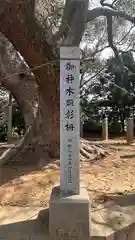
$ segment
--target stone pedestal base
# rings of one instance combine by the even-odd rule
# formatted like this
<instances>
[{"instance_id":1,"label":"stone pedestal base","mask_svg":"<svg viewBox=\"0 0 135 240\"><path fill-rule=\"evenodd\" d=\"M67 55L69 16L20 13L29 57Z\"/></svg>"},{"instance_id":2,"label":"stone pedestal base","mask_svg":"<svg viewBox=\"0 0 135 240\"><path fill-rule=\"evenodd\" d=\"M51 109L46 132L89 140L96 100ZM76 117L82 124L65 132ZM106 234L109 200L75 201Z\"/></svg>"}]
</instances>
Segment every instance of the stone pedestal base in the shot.
<instances>
[{"instance_id":1,"label":"stone pedestal base","mask_svg":"<svg viewBox=\"0 0 135 240\"><path fill-rule=\"evenodd\" d=\"M53 240L86 240L90 239L90 235L89 226L90 226L89 219L89 207L90 209L89 202L89 197L85 187L81 187L79 195L63 196L60 193L60 188L58 187L54 187L52 191L50 202L49 211L49 227L50 239Z\"/></svg>"}]
</instances>

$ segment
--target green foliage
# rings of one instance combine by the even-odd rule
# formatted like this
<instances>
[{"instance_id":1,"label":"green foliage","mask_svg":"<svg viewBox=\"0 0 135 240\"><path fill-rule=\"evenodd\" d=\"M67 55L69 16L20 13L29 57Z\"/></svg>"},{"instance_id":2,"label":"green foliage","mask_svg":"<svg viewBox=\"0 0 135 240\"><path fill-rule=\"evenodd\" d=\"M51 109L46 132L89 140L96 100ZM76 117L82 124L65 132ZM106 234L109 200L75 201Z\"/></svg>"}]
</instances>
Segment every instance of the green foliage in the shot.
<instances>
[{"instance_id":1,"label":"green foliage","mask_svg":"<svg viewBox=\"0 0 135 240\"><path fill-rule=\"evenodd\" d=\"M121 57L124 67L124 71L122 75L121 70L119 64L117 67L117 64L114 58L109 59L107 63L107 69L106 73L109 74L106 78L111 81L112 84L109 84L107 89L109 93L107 97L108 100L116 106L120 108L121 108L132 105L135 97L135 83L134 78L132 74L135 69L135 65L133 57L130 52L130 54L122 54Z\"/></svg>"},{"instance_id":2,"label":"green foliage","mask_svg":"<svg viewBox=\"0 0 135 240\"><path fill-rule=\"evenodd\" d=\"M7 124L5 123L1 126L0 127L0 141L3 141L1 142L6 141L7 141Z\"/></svg>"},{"instance_id":3,"label":"green foliage","mask_svg":"<svg viewBox=\"0 0 135 240\"><path fill-rule=\"evenodd\" d=\"M93 134L99 135L100 134L101 136L102 130L102 126L100 121L97 122L97 121L90 119L86 121L84 121L83 130L83 131L85 135L88 134L95 135Z\"/></svg>"},{"instance_id":4,"label":"green foliage","mask_svg":"<svg viewBox=\"0 0 135 240\"><path fill-rule=\"evenodd\" d=\"M121 123L116 121L111 121L110 123L109 121L108 129L110 134L120 134L122 131L123 133Z\"/></svg>"},{"instance_id":5,"label":"green foliage","mask_svg":"<svg viewBox=\"0 0 135 240\"><path fill-rule=\"evenodd\" d=\"M88 121L86 125L90 125L89 130L87 126L87 128L91 133L94 128L92 122L96 123L97 128L103 113L105 112L109 119L109 129L110 133L116 133L124 132L124 125L125 119L133 113L132 111L135 107L135 62L132 53L125 53L120 55L122 63L124 67L124 71L122 74L120 67L116 62L115 58L110 58L106 63L106 68L104 72L101 76L97 76L93 84L90 92L92 95L92 100L88 100L90 96L86 94L82 101L83 117Z\"/></svg>"},{"instance_id":6,"label":"green foliage","mask_svg":"<svg viewBox=\"0 0 135 240\"><path fill-rule=\"evenodd\" d=\"M25 129L25 125L24 120L22 116L21 111L18 105L15 103L14 105L13 103L12 114L12 129L13 135L20 135L18 136L22 135L22 133L24 134ZM1 127L0 125L0 141L7 141L7 133L8 129L6 121Z\"/></svg>"},{"instance_id":7,"label":"green foliage","mask_svg":"<svg viewBox=\"0 0 135 240\"><path fill-rule=\"evenodd\" d=\"M21 133L25 131L25 125L23 117L21 113L20 107L16 104L14 105L13 106L12 115L13 113L12 122L12 126L17 134L20 135L21 135Z\"/></svg>"}]
</instances>

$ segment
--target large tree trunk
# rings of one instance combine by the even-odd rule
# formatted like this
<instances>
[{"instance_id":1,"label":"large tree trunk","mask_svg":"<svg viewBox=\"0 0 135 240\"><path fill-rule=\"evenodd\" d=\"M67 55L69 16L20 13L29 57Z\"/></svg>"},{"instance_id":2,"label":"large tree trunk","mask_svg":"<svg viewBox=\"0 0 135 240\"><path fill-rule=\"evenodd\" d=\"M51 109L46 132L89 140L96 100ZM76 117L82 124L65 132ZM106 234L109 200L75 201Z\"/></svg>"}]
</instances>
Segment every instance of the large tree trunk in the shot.
<instances>
[{"instance_id":1,"label":"large tree trunk","mask_svg":"<svg viewBox=\"0 0 135 240\"><path fill-rule=\"evenodd\" d=\"M54 158L59 157L59 147L60 139L59 134L60 136L59 121L60 123L59 117L60 113L59 108L59 76L58 72L57 67L48 66L47 69L40 70L39 73L37 81L41 83L38 86L38 90L39 98L37 115L26 140L25 141L25 145L24 149L20 152L20 156L23 161L28 160L31 162L36 163L42 162L45 163L52 157ZM45 83L50 81L50 83L48 84ZM44 80L45 77L45 82ZM49 77L48 81L47 80Z\"/></svg>"},{"instance_id":2,"label":"large tree trunk","mask_svg":"<svg viewBox=\"0 0 135 240\"><path fill-rule=\"evenodd\" d=\"M50 157L59 157L59 88L55 89L55 85L53 85L51 89L46 90L47 87L42 84L39 88L34 78L29 76L25 75L14 76L9 78L5 78L6 75L2 67L1 69L1 83L6 89L10 91L18 103L21 109L24 118L26 130L29 128L27 135L22 142L22 144L17 147L17 150L12 152L13 154L4 155L5 160L0 160L1 163L9 163L13 161L18 161L24 163L37 163L42 162L44 163L48 161ZM58 82L59 80L57 76L52 74L52 80L56 78L55 82ZM37 104L37 107L34 105ZM51 91L51 95L49 94Z\"/></svg>"},{"instance_id":3,"label":"large tree trunk","mask_svg":"<svg viewBox=\"0 0 135 240\"><path fill-rule=\"evenodd\" d=\"M27 76L23 76L23 79L20 75L12 77L8 77L0 66L0 85L4 87L6 90L10 91L13 96L17 102L20 107L22 115L23 115L25 124L25 129L27 130L28 127L33 124L34 120L36 116L36 110L37 112L36 106L38 99L38 87L36 82L35 79Z\"/></svg>"},{"instance_id":4,"label":"large tree trunk","mask_svg":"<svg viewBox=\"0 0 135 240\"><path fill-rule=\"evenodd\" d=\"M7 90L11 91L12 94L17 101L21 109L24 118L26 130L29 128L28 132L26 132L26 138L24 135L24 140L22 140L22 144L16 147L16 152L14 149L10 152L6 152L9 154L4 154L0 160L0 164L7 163L17 162L26 163L45 163L52 157L59 157L59 101L58 103L59 95L56 100L55 95L59 93L59 88L56 92L51 91L52 95L49 97L44 88L44 84L39 90L35 80L36 79L26 76L16 76L5 79L5 74L1 70L1 79L4 79L1 83ZM37 102L37 108L34 107ZM48 102L45 100L48 99Z\"/></svg>"},{"instance_id":5,"label":"large tree trunk","mask_svg":"<svg viewBox=\"0 0 135 240\"><path fill-rule=\"evenodd\" d=\"M37 115L35 120L27 137L25 140L25 144L24 148L20 151L16 158L19 162L26 163L26 162L32 164L41 164L43 165L47 163L50 159L51 158L55 158L59 157L59 111L51 101L47 105L42 96L40 96L39 101L39 105ZM52 118L52 110L54 114Z\"/></svg>"},{"instance_id":6,"label":"large tree trunk","mask_svg":"<svg viewBox=\"0 0 135 240\"><path fill-rule=\"evenodd\" d=\"M16 48L23 56L25 60L26 60L30 67L36 67L40 65L47 64L43 67L39 68L34 71L38 85L39 99L39 107L35 123L31 130L31 134L34 135L33 139L29 140L29 145L33 145L33 142L37 143L39 141L39 145L44 147L44 152L46 149L50 156L58 156L59 148L59 64L55 63L55 65L52 61L56 60L57 63L58 61L54 55L52 47L46 40L41 33L42 30L34 16L34 12L28 12L28 5L29 7L29 11L31 6L30 1L12 1L5 6L5 11L1 16L0 28L4 34L13 44Z\"/></svg>"},{"instance_id":7,"label":"large tree trunk","mask_svg":"<svg viewBox=\"0 0 135 240\"><path fill-rule=\"evenodd\" d=\"M48 38L47 31L39 23L35 17L34 0L20 0L22 1L12 0L4 5L2 7L0 18L0 28L3 33L21 54L30 67L33 68L45 64L43 67L33 70L38 84L39 100L39 105L36 118L25 140L25 148L20 152L20 156L23 160L30 158L34 162L39 162L42 158L44 162L50 157L59 157L59 144L60 140L59 135L59 74L59 60L56 53L57 46L55 39L52 43ZM73 8L69 9L68 16L72 16L70 23L68 22L70 18L66 19L66 24L70 26L70 30L66 28L67 33L64 35L66 38L64 42L65 45L79 45L84 30L86 19L86 15L88 4L88 0L83 2L75 1L75 8ZM59 36L63 38L63 30ZM78 24L80 28L76 27ZM53 64L55 60L57 63ZM64 28L64 32L65 34L65 26Z\"/></svg>"},{"instance_id":8,"label":"large tree trunk","mask_svg":"<svg viewBox=\"0 0 135 240\"><path fill-rule=\"evenodd\" d=\"M38 100L38 86L35 77L27 73L27 68L20 58L20 57L10 42L1 34L0 35L1 44L0 47L0 85L4 87L11 92L13 96L19 105L25 122L25 129L27 129L33 122L36 115L36 107ZM25 73L20 73L25 70Z\"/></svg>"}]
</instances>

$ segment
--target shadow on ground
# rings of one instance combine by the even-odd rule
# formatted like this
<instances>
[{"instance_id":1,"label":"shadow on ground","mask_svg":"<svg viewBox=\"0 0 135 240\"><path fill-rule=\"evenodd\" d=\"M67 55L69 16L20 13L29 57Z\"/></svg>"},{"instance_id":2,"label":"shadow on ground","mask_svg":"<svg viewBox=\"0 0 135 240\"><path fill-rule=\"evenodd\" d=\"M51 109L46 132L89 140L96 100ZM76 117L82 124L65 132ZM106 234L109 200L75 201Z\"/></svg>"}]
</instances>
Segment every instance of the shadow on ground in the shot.
<instances>
[{"instance_id":1,"label":"shadow on ground","mask_svg":"<svg viewBox=\"0 0 135 240\"><path fill-rule=\"evenodd\" d=\"M1 166L0 169L0 186L12 180L20 177L27 174L38 171L43 169L47 169L48 167L53 170L54 164L55 166L56 159L52 159L48 158L47 157L45 154L45 158L41 159L41 162L40 160L35 163L34 161L33 163L31 158L29 161L25 161L25 157L23 163L19 161L18 162L13 160L13 159L6 165ZM4 143L0 143L0 156L7 150L10 148L14 146L15 141L13 144L14 145L12 146L12 144Z\"/></svg>"},{"instance_id":2,"label":"shadow on ground","mask_svg":"<svg viewBox=\"0 0 135 240\"><path fill-rule=\"evenodd\" d=\"M130 155L128 154L126 155L120 156L121 159L125 159L130 158L130 159L135 158L135 154Z\"/></svg>"},{"instance_id":3,"label":"shadow on ground","mask_svg":"<svg viewBox=\"0 0 135 240\"><path fill-rule=\"evenodd\" d=\"M122 150L122 146L128 146L127 142L112 142L111 140L111 146L117 146L121 147Z\"/></svg>"},{"instance_id":4,"label":"shadow on ground","mask_svg":"<svg viewBox=\"0 0 135 240\"><path fill-rule=\"evenodd\" d=\"M3 240L43 240L48 240L48 238L49 232L48 234L49 211L48 209L44 209L42 213L38 218L33 220L29 220L18 222L6 224L1 224L0 227L0 239ZM44 211L44 215L43 213Z\"/></svg>"},{"instance_id":5,"label":"shadow on ground","mask_svg":"<svg viewBox=\"0 0 135 240\"><path fill-rule=\"evenodd\" d=\"M27 221L19 222L11 224L3 225L0 226L0 239L5 240L19 240L23 239L27 240L31 239L36 240L41 240L46 239L45 229L39 226L39 222L36 220L31 220Z\"/></svg>"},{"instance_id":6,"label":"shadow on ground","mask_svg":"<svg viewBox=\"0 0 135 240\"><path fill-rule=\"evenodd\" d=\"M39 169L37 167L33 166L22 166L14 165L12 166L6 166L0 167L0 186L14 179L19 178L19 177L34 171L38 171Z\"/></svg>"},{"instance_id":7,"label":"shadow on ground","mask_svg":"<svg viewBox=\"0 0 135 240\"><path fill-rule=\"evenodd\" d=\"M126 207L135 205L135 190L134 193L130 193L123 195L118 195L112 196L109 198L117 204L123 207Z\"/></svg>"},{"instance_id":8,"label":"shadow on ground","mask_svg":"<svg viewBox=\"0 0 135 240\"><path fill-rule=\"evenodd\" d=\"M45 162L47 163L41 166L33 165L20 165L20 166L17 164L9 165L0 167L0 186L6 183L15 179L19 179L20 177L28 174L31 173L31 174L36 172L49 169L54 170L56 170L56 164L59 168L59 164L55 159L50 162Z\"/></svg>"}]
</instances>

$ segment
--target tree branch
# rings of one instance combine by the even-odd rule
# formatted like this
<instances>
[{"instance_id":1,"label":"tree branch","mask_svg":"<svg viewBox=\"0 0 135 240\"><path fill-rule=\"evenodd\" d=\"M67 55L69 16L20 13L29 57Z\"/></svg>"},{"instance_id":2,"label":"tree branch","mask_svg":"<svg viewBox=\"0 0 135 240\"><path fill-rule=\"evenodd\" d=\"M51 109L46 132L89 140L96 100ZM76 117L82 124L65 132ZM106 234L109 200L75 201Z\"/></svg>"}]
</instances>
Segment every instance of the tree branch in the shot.
<instances>
[{"instance_id":1,"label":"tree branch","mask_svg":"<svg viewBox=\"0 0 135 240\"><path fill-rule=\"evenodd\" d=\"M125 35L119 40L121 41L117 41L116 44L121 45L125 44L127 41L126 37L128 37L126 36L130 37L130 33L133 29L135 26L133 25L132 25Z\"/></svg>"},{"instance_id":2,"label":"tree branch","mask_svg":"<svg viewBox=\"0 0 135 240\"><path fill-rule=\"evenodd\" d=\"M3 0L5 1L1 0L0 5L0 14L1 16L4 12L7 4L7 1Z\"/></svg>"},{"instance_id":3,"label":"tree branch","mask_svg":"<svg viewBox=\"0 0 135 240\"><path fill-rule=\"evenodd\" d=\"M104 7L98 7L91 10L88 10L87 15L87 22L93 21L96 18L102 16L114 16L123 18L128 21L134 24L135 24L135 17L129 15L122 11L119 11L111 9Z\"/></svg>"},{"instance_id":4,"label":"tree branch","mask_svg":"<svg viewBox=\"0 0 135 240\"><path fill-rule=\"evenodd\" d=\"M106 3L105 4L105 0L100 0L100 4L104 7L108 7L113 9L115 10L117 9L113 6L115 2L115 0L112 4Z\"/></svg>"},{"instance_id":5,"label":"tree branch","mask_svg":"<svg viewBox=\"0 0 135 240\"><path fill-rule=\"evenodd\" d=\"M54 37L54 39L59 40L62 38L64 39L63 44L64 45L79 45L83 34L84 33L87 15L88 6L89 0L66 0L63 16L59 31L58 31Z\"/></svg>"},{"instance_id":6,"label":"tree branch","mask_svg":"<svg viewBox=\"0 0 135 240\"><path fill-rule=\"evenodd\" d=\"M54 59L54 54L52 48L52 47L47 41L47 39L43 30L41 33L41 29L40 26L36 20L35 16L31 14L28 14L28 9L26 9L26 3L24 0L20 2L12 0L10 0L6 5L6 7L4 13L0 15L0 29L1 31L21 54L25 59L31 68L35 66L40 65L39 60L39 53L43 55L44 62L50 60ZM18 12L18 14L15 13Z\"/></svg>"},{"instance_id":7,"label":"tree branch","mask_svg":"<svg viewBox=\"0 0 135 240\"><path fill-rule=\"evenodd\" d=\"M113 5L118 1L116 0L114 0L112 4Z\"/></svg>"},{"instance_id":8,"label":"tree branch","mask_svg":"<svg viewBox=\"0 0 135 240\"><path fill-rule=\"evenodd\" d=\"M98 75L105 69L106 65L102 67L98 72L98 73L95 74L90 78L83 83L82 81L82 83L80 87L81 87L81 88L87 84L94 78Z\"/></svg>"},{"instance_id":9,"label":"tree branch","mask_svg":"<svg viewBox=\"0 0 135 240\"><path fill-rule=\"evenodd\" d=\"M107 16L107 25L108 41L109 45L112 49L114 52L117 63L119 66L122 77L123 76L125 71L124 70L124 65L119 55L119 53L116 46L114 45L113 40L113 34L112 23L113 25L112 20L112 16Z\"/></svg>"},{"instance_id":10,"label":"tree branch","mask_svg":"<svg viewBox=\"0 0 135 240\"><path fill-rule=\"evenodd\" d=\"M107 16L107 26L108 40L109 45L112 49L114 52L116 58L119 63L121 61L119 55L117 48L113 43L113 36L112 21L112 16Z\"/></svg>"}]
</instances>

